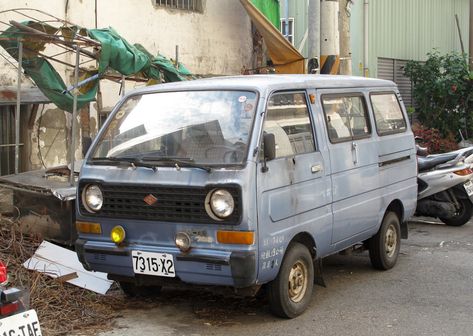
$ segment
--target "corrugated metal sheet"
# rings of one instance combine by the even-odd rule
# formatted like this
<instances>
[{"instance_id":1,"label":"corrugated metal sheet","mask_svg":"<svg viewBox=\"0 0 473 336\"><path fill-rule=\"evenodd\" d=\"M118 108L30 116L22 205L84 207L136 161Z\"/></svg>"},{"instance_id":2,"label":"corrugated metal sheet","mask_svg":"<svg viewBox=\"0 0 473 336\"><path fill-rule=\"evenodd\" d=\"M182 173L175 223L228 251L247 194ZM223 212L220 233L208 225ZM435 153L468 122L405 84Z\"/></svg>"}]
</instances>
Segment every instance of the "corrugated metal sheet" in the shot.
<instances>
[{"instance_id":1,"label":"corrugated metal sheet","mask_svg":"<svg viewBox=\"0 0 473 336\"><path fill-rule=\"evenodd\" d=\"M377 59L380 57L398 59L404 59L425 60L427 53L436 48L441 54L455 50L460 52L460 43L455 21L455 14L459 15L459 20L465 45L467 45L468 37L469 13L469 0L371 0L369 4L369 64L371 76L376 77ZM354 4L363 7L363 1ZM356 25L363 24L357 20ZM362 48L362 46L354 46L354 48ZM354 26L352 30L357 30Z\"/></svg>"},{"instance_id":2,"label":"corrugated metal sheet","mask_svg":"<svg viewBox=\"0 0 473 336\"><path fill-rule=\"evenodd\" d=\"M393 81L397 84L405 105L406 106L413 106L412 91L412 84L409 78L404 76L404 67L408 61L402 60L383 58L378 58L377 66L378 72L378 78L385 79Z\"/></svg>"}]
</instances>

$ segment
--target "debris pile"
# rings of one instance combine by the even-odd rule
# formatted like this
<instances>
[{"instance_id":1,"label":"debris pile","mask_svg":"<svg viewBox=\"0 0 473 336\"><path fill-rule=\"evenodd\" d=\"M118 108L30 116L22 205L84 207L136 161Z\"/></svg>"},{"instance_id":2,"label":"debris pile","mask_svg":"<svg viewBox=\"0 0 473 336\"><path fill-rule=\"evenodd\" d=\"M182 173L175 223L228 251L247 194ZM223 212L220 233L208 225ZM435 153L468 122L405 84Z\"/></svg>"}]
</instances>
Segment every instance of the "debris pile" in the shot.
<instances>
[{"instance_id":1,"label":"debris pile","mask_svg":"<svg viewBox=\"0 0 473 336\"><path fill-rule=\"evenodd\" d=\"M28 290L30 297L30 308L36 309L42 329L44 335L67 335L87 330L86 334L93 334L108 327L113 318L120 316L118 309L125 308L125 301L124 297L117 287L106 295L99 295L87 290L73 286L67 283L63 283L44 274L28 270L23 267L23 262L33 255L42 240L38 237L22 234L19 225L15 220L0 216L0 259L7 265L9 272L9 285Z\"/></svg>"}]
</instances>

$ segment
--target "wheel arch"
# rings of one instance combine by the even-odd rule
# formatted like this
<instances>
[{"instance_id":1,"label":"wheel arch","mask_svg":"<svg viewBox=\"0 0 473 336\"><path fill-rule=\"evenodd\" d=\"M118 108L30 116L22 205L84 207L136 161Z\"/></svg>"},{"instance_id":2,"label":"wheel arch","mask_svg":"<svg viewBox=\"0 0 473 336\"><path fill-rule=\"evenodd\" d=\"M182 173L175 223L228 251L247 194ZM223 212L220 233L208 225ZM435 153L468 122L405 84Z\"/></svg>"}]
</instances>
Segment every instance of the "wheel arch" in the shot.
<instances>
[{"instance_id":1,"label":"wheel arch","mask_svg":"<svg viewBox=\"0 0 473 336\"><path fill-rule=\"evenodd\" d=\"M384 216L389 212L395 212L398 217L400 222L401 230L401 238L403 239L407 239L408 235L408 230L407 221L404 220L404 207L402 203L399 199L396 199L392 201L391 202L386 209Z\"/></svg>"},{"instance_id":2,"label":"wheel arch","mask_svg":"<svg viewBox=\"0 0 473 336\"><path fill-rule=\"evenodd\" d=\"M288 248L291 243L296 242L300 243L307 247L314 261L316 259L317 255L316 244L314 239L312 235L305 231L304 232L300 232L294 236L291 240L288 245Z\"/></svg>"}]
</instances>

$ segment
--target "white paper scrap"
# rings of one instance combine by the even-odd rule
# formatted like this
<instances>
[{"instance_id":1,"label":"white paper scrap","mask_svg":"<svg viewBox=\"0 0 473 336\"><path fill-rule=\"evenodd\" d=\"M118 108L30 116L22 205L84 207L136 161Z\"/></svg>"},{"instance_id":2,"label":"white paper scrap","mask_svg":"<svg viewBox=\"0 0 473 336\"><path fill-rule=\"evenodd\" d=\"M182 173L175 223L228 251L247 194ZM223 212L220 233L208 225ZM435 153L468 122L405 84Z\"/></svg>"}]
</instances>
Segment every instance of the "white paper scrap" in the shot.
<instances>
[{"instance_id":1,"label":"white paper scrap","mask_svg":"<svg viewBox=\"0 0 473 336\"><path fill-rule=\"evenodd\" d=\"M105 294L113 283L113 281L107 279L107 274L99 272L91 272L84 269L75 252L58 246L44 240L36 251L34 255L23 264L25 268L43 273L51 277L55 278L76 272L78 277L67 282L72 284L92 291L101 294Z\"/></svg>"}]
</instances>

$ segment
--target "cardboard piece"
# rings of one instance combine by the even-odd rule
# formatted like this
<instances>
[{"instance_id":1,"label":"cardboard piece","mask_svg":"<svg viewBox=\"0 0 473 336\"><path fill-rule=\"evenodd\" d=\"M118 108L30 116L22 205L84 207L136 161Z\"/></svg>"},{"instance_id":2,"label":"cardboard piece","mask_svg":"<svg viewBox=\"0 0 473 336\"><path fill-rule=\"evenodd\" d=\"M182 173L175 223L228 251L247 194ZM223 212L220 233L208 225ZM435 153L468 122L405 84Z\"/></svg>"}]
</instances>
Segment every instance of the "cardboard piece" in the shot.
<instances>
[{"instance_id":1,"label":"cardboard piece","mask_svg":"<svg viewBox=\"0 0 473 336\"><path fill-rule=\"evenodd\" d=\"M106 294L113 282L107 279L107 273L86 271L79 261L76 253L46 241L43 241L36 251L34 255L23 264L24 267L31 270L35 270L39 272L44 273L53 278L63 277L62 279L73 273L77 273L77 277L66 281L69 283L92 291L101 294Z\"/></svg>"}]
</instances>

